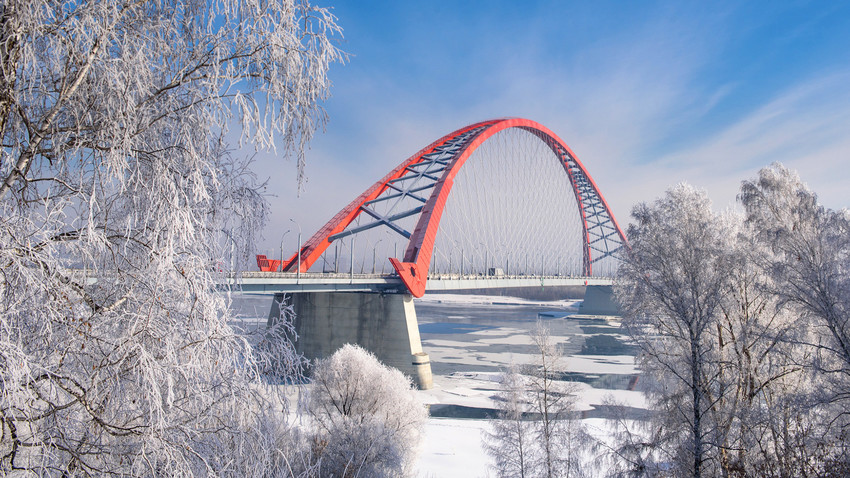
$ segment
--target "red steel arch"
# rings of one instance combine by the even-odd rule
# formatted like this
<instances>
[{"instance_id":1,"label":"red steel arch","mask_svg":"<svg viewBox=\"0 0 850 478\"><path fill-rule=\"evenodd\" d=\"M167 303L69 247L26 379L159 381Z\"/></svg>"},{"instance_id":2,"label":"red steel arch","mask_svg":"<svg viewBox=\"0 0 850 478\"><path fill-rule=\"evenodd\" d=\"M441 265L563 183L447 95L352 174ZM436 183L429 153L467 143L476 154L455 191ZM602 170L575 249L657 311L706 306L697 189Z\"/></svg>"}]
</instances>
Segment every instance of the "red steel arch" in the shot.
<instances>
[{"instance_id":1,"label":"red steel arch","mask_svg":"<svg viewBox=\"0 0 850 478\"><path fill-rule=\"evenodd\" d=\"M334 236L339 235L366 209L365 205L392 187L392 182L438 151L454 153L421 210L417 224L410 238L402 260L390 258L392 264L412 295L420 298L424 293L432 254L442 214L456 175L473 152L485 141L497 133L509 128L521 128L537 136L552 149L566 170L582 215L584 263L584 276L592 276L592 263L614 254L623 248L628 248L627 240L600 191L585 168L572 151L560 138L543 125L527 119L508 118L485 121L464 127L439 139L406 160L359 196L336 215L304 244L301 250L301 272L307 271L330 245ZM298 267L298 252L283 265L282 271L293 272ZM594 251L600 254L594 258Z\"/></svg>"}]
</instances>

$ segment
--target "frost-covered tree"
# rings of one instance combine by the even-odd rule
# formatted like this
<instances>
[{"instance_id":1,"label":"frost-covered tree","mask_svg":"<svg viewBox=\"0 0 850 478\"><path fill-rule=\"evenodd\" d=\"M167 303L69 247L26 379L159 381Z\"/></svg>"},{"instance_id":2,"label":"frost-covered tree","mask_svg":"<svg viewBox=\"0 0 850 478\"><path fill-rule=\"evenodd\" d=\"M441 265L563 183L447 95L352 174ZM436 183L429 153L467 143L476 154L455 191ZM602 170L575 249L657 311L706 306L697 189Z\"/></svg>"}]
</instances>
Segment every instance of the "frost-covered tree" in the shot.
<instances>
[{"instance_id":1,"label":"frost-covered tree","mask_svg":"<svg viewBox=\"0 0 850 478\"><path fill-rule=\"evenodd\" d=\"M812 384L800 365L810 352L793 345L806 337L811 329L802 325L788 308L783 306L771 291L771 279L759 265L763 250L752 238L752 232L737 213L724 217L732 239L728 245L728 280L713 336L717 359L715 386L708 389L709 411L715 430L710 444L718 448L719 466L725 476L766 476L765 467L780 463L792 453L783 446L783 441L770 438L779 432L788 437L794 432L790 429L776 426L775 418L792 414L801 417L809 416L802 392ZM785 470L780 476L800 476L800 470L792 467ZM805 466L806 460L795 460L798 465Z\"/></svg>"},{"instance_id":2,"label":"frost-covered tree","mask_svg":"<svg viewBox=\"0 0 850 478\"><path fill-rule=\"evenodd\" d=\"M730 258L727 252L730 231L711 210L710 204L705 194L687 185L678 185L651 204L640 203L633 210L632 215L636 222L627 229L632 251L621 266L617 296L623 310L625 323L641 348L643 367L656 385L651 396L659 413L657 418L669 421L663 426L679 432L672 437L670 459L682 474L696 477L716 475L715 448L710 445L717 428L710 422L711 392L718 385L717 352L713 342L727 282Z\"/></svg>"},{"instance_id":3,"label":"frost-covered tree","mask_svg":"<svg viewBox=\"0 0 850 478\"><path fill-rule=\"evenodd\" d=\"M327 67L342 56L331 40L339 31L330 12L298 0L6 0L0 6L0 383L0 474L27 469L38 475L256 475L275 472L271 458L281 405L259 383L260 374L272 370L288 375L299 362L291 347L273 334L256 347L230 327L228 304L216 291L230 250L248 250L267 212L261 189L245 162L230 154L225 138L230 127L239 124L242 140L303 159L303 148L325 116L318 103L328 94Z\"/></svg>"},{"instance_id":4,"label":"frost-covered tree","mask_svg":"<svg viewBox=\"0 0 850 478\"><path fill-rule=\"evenodd\" d=\"M529 478L534 476L532 468L535 458L537 448L532 440L533 428L533 422L528 416L527 407L527 385L517 366L513 365L500 376L500 391L497 397L497 414L496 419L491 421L491 430L484 432L485 451L493 460L493 467L498 477L512 477Z\"/></svg>"},{"instance_id":5,"label":"frost-covered tree","mask_svg":"<svg viewBox=\"0 0 850 478\"><path fill-rule=\"evenodd\" d=\"M560 374L566 369L559 344L552 337L550 331L539 319L530 337L536 348L535 359L532 367L528 367L529 391L532 408L539 418L535 421L535 440L538 444L539 450L536 466L536 476L551 477L579 477L583 475L580 453L582 443L586 442L583 429L574 415L575 409L575 389L568 383L560 379Z\"/></svg>"},{"instance_id":6,"label":"frost-covered tree","mask_svg":"<svg viewBox=\"0 0 850 478\"><path fill-rule=\"evenodd\" d=\"M499 413L491 431L484 435L485 447L494 460L495 470L500 477L578 477L585 476L584 458L582 454L590 442L589 438L575 412L575 388L560 378L565 368L560 348L551 335L549 329L539 320L530 337L534 345L534 361L520 368L513 368L503 375L498 403Z\"/></svg>"},{"instance_id":7,"label":"frost-covered tree","mask_svg":"<svg viewBox=\"0 0 850 478\"><path fill-rule=\"evenodd\" d=\"M835 399L850 400L850 288L850 214L846 210L836 211L825 208L817 202L817 195L807 188L798 175L778 163L761 170L757 180L743 182L740 199L746 210L748 223L754 228L756 240L770 249L771 255L766 258L764 266L775 282L773 292L783 301L794 305L808 320L816 321L823 333L819 336L824 340L816 344L820 355L816 364L820 371L838 380Z\"/></svg>"},{"instance_id":8,"label":"frost-covered tree","mask_svg":"<svg viewBox=\"0 0 850 478\"><path fill-rule=\"evenodd\" d=\"M417 455L422 428L427 417L427 412L416 396L415 387L410 379L398 370L381 364L373 354L356 345L346 344L329 358L318 360L312 371L312 381L306 407L313 429L311 458L321 471L322 476L359 477L412 476L414 459Z\"/></svg>"},{"instance_id":9,"label":"frost-covered tree","mask_svg":"<svg viewBox=\"0 0 850 478\"><path fill-rule=\"evenodd\" d=\"M797 433L792 435L777 433L780 447L776 454L782 459L793 458L817 471L809 474L845 474L850 471L850 451L846 445L850 436L850 422L847 411L850 400L850 216L846 210L836 211L824 207L818 203L816 194L804 184L796 173L779 164L774 164L761 170L757 179L743 182L739 198L745 209L747 223L752 228L754 241L764 249L759 261L765 275L770 277L769 291L783 307L788 307L799 317L797 328L811 333L796 336L791 343L797 350L808 351L809 355L796 362L812 373L803 398L806 407L796 407L797 412L773 417L781 420L773 429L781 427Z\"/></svg>"},{"instance_id":10,"label":"frost-covered tree","mask_svg":"<svg viewBox=\"0 0 850 478\"><path fill-rule=\"evenodd\" d=\"M778 290L788 286L773 264L775 243L763 239L762 227L735 214L713 214L705 194L686 186L678 186L651 205L639 205L633 214L638 223L629 228L632 250L622 266L617 293L624 310L625 323L642 349L641 363L646 374L643 381L655 410L648 442L640 442L640 434L627 433L616 448L631 464L613 467L623 473L647 468L645 457L668 462L677 475L770 476L807 476L828 474L837 469L832 441L842 442L841 434L830 433L823 413L829 408L818 402L820 376L811 372L813 364L823 363L816 355L818 334ZM642 455L641 450L654 450L653 455ZM657 470L665 468L649 462Z\"/></svg>"},{"instance_id":11,"label":"frost-covered tree","mask_svg":"<svg viewBox=\"0 0 850 478\"><path fill-rule=\"evenodd\" d=\"M663 476L661 462L658 458L660 445L666 441L664 435L667 431L655 423L636 419L625 405L609 398L604 403L609 411L607 418L607 433L609 438L598 442L599 452L593 463L598 475L613 478L638 478L658 476Z\"/></svg>"}]
</instances>

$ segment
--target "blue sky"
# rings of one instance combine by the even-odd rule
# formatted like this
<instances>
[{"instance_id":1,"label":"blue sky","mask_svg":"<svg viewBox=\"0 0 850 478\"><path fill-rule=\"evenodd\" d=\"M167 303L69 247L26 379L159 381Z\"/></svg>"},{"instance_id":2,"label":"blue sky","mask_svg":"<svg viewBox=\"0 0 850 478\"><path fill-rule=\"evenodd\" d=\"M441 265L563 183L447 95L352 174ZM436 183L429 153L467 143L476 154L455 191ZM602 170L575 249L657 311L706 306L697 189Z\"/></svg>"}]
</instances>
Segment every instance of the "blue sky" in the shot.
<instances>
[{"instance_id":1,"label":"blue sky","mask_svg":"<svg viewBox=\"0 0 850 478\"><path fill-rule=\"evenodd\" d=\"M257 165L259 175L270 177L272 213L262 248L275 251L283 233L299 222L305 239L347 203L393 167L435 139L469 123L497 117L525 117L545 124L569 144L595 179L621 224L626 225L633 205L659 197L667 187L683 180L707 190L718 210L733 205L740 181L754 176L759 168L777 160L796 170L829 208L850 206L846 191L850 186L850 2L689 2L427 1L346 1L330 3L344 31L341 47L351 55L349 63L332 68L333 95L324 105L330 117L325 133L318 133L308 154L307 181L300 196L296 194L295 164L261 152ZM294 233L286 237L286 250L295 250Z\"/></svg>"}]
</instances>

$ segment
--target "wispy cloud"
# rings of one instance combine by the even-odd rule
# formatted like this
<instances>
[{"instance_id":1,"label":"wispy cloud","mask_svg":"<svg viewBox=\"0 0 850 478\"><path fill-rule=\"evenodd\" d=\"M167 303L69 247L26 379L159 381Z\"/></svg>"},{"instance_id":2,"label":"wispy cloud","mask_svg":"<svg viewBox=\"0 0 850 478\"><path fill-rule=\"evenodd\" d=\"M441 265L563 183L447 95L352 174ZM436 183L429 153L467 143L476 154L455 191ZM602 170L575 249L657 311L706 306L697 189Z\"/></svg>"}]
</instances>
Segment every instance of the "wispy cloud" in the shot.
<instances>
[{"instance_id":1,"label":"wispy cloud","mask_svg":"<svg viewBox=\"0 0 850 478\"><path fill-rule=\"evenodd\" d=\"M829 207L846 207L846 172L850 150L850 90L846 87L850 82L850 72L843 72L804 82L779 93L775 98L757 107L719 131L682 148L668 153L650 164L653 170L662 171L665 176L678 177L709 189L716 203L724 203L734 198L741 180L751 177L760 168L777 160L798 171Z\"/></svg>"}]
</instances>

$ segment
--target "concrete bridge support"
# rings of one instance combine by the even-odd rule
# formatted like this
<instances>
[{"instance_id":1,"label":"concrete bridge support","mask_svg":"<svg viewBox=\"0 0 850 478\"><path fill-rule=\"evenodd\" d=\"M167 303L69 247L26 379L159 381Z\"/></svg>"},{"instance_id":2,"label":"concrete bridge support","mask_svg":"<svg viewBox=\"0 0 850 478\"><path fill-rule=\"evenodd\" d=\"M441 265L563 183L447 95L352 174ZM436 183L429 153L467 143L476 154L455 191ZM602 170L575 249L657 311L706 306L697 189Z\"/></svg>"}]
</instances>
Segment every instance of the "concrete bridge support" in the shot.
<instances>
[{"instance_id":1,"label":"concrete bridge support","mask_svg":"<svg viewBox=\"0 0 850 478\"><path fill-rule=\"evenodd\" d=\"M397 368L411 377L419 389L429 389L433 385L429 357L422 349L417 320L412 296L407 294L354 293L349 292L303 292L286 295L295 312L295 329L297 334L296 349L308 359L324 358L331 355L346 343L355 343L372 352L384 364ZM280 317L278 304L284 298L284 294L276 294L269 316L269 324Z\"/></svg>"},{"instance_id":2,"label":"concrete bridge support","mask_svg":"<svg viewBox=\"0 0 850 478\"><path fill-rule=\"evenodd\" d=\"M618 316L622 315L621 309L614 296L613 286L609 285L587 285L585 292L584 299L580 307L580 313L588 315L599 315Z\"/></svg>"}]
</instances>

